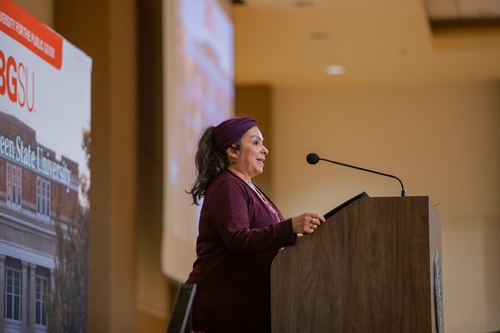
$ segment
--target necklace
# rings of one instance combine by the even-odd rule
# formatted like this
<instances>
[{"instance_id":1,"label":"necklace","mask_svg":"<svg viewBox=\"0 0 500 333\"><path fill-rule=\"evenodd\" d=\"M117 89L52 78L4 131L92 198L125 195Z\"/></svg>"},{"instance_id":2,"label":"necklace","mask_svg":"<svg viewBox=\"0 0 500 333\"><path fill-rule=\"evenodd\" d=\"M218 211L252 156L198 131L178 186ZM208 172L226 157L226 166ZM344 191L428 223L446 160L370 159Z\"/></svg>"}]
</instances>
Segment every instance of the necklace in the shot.
<instances>
[{"instance_id":1,"label":"necklace","mask_svg":"<svg viewBox=\"0 0 500 333\"><path fill-rule=\"evenodd\" d=\"M284 219L277 209L268 201L263 193L252 183L251 179L246 179L242 172L231 166L227 168L234 174L240 178L251 187L261 200L269 209L275 216L278 222L280 222L284 220Z\"/></svg>"},{"instance_id":2,"label":"necklace","mask_svg":"<svg viewBox=\"0 0 500 333\"><path fill-rule=\"evenodd\" d=\"M259 197L263 202L275 216L278 222L282 221L281 215L280 214L266 198L264 194L250 181L247 181L247 183L254 191Z\"/></svg>"}]
</instances>

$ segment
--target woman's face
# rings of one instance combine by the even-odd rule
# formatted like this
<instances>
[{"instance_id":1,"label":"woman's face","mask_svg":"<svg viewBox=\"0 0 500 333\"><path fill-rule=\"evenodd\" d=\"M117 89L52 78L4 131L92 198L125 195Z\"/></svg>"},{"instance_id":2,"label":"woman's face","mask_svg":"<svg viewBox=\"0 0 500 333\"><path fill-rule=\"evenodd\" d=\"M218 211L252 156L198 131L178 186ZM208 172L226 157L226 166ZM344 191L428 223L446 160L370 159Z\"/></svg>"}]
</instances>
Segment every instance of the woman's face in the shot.
<instances>
[{"instance_id":1,"label":"woman's face","mask_svg":"<svg viewBox=\"0 0 500 333\"><path fill-rule=\"evenodd\" d=\"M230 165L242 174L248 180L252 179L255 176L263 172L265 156L267 155L269 151L263 144L263 137L258 127L253 127L244 134L240 141L240 148L236 150L229 148L230 152L229 155L231 160L235 160L235 163Z\"/></svg>"}]
</instances>

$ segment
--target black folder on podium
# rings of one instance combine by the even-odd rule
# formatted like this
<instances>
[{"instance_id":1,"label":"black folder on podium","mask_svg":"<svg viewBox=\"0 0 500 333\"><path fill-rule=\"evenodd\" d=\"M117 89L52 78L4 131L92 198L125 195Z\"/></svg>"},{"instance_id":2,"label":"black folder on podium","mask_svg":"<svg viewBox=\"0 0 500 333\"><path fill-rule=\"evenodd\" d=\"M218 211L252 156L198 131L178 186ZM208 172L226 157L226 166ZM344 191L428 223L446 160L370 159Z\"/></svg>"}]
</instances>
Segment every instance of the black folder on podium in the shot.
<instances>
[{"instance_id":1,"label":"black folder on podium","mask_svg":"<svg viewBox=\"0 0 500 333\"><path fill-rule=\"evenodd\" d=\"M359 199L369 197L369 195L365 192L363 192L355 196L341 204L336 207L324 215L324 217L326 220L341 210L346 207L353 202Z\"/></svg>"}]
</instances>

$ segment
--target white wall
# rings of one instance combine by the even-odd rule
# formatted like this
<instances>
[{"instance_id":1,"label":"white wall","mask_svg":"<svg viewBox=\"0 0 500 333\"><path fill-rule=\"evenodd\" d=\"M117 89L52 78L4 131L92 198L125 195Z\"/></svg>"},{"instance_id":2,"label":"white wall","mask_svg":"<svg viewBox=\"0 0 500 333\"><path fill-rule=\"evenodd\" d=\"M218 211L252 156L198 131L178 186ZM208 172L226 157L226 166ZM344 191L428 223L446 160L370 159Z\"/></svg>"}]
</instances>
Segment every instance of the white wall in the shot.
<instances>
[{"instance_id":1,"label":"white wall","mask_svg":"<svg viewBox=\"0 0 500 333\"><path fill-rule=\"evenodd\" d=\"M500 82L484 82L434 86L339 89L328 90L281 88L274 90L274 102L272 155L274 166L272 172L273 199L288 217L309 210L323 213L364 190L371 196L400 196L400 185L396 180L322 162L313 166L306 163L305 158L309 152L317 152L321 157L395 175L403 180L409 196L426 195L436 204L441 216L442 228L445 328L447 332L486 332L500 329L500 208L498 196L500 184Z\"/></svg>"}]
</instances>

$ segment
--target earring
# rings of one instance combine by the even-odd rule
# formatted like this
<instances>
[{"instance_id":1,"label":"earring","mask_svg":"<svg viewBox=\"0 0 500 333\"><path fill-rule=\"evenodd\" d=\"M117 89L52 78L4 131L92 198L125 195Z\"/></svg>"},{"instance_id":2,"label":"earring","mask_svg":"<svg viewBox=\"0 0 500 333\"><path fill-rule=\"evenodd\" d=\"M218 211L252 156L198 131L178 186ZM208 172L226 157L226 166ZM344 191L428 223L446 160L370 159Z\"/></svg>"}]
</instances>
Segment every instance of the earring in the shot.
<instances>
[{"instance_id":1,"label":"earring","mask_svg":"<svg viewBox=\"0 0 500 333\"><path fill-rule=\"evenodd\" d=\"M236 164L236 159L233 159L232 162L232 164Z\"/></svg>"}]
</instances>

